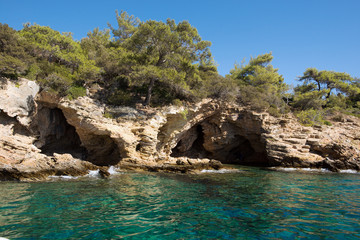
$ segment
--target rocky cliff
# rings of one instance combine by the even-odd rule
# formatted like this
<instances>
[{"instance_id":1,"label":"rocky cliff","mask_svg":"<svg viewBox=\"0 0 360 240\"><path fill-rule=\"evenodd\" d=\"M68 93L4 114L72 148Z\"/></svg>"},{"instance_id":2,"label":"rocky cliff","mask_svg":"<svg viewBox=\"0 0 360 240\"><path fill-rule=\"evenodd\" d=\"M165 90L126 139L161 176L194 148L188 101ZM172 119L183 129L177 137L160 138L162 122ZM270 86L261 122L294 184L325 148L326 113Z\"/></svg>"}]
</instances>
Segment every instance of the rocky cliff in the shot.
<instances>
[{"instance_id":1,"label":"rocky cliff","mask_svg":"<svg viewBox=\"0 0 360 240\"><path fill-rule=\"evenodd\" d=\"M349 115L340 122L333 122L332 126L303 127L291 114L280 118L273 117L266 113L257 113L248 108L218 101L206 100L190 106L182 107L169 106L159 109L135 109L127 107L109 108L86 96L72 101L41 91L36 83L22 78L16 84L3 79L0 88L0 179L36 180L45 178L50 175L85 175L89 170L100 169L105 172L109 166L118 166L123 169L138 169L152 171L190 172L202 169L220 169L223 163L269 166L327 168L333 171L340 169L351 169L360 170L360 120Z\"/></svg>"}]
</instances>

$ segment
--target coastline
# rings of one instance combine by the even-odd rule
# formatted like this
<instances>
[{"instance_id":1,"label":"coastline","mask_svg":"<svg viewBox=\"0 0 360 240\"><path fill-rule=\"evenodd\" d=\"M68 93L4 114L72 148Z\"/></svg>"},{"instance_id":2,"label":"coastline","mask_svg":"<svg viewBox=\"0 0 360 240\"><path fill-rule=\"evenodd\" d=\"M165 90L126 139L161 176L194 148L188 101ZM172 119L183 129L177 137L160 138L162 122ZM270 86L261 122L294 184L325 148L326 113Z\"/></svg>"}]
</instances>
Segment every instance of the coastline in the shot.
<instances>
[{"instance_id":1,"label":"coastline","mask_svg":"<svg viewBox=\"0 0 360 240\"><path fill-rule=\"evenodd\" d=\"M322 126L306 127L301 125L291 113L276 118L265 112L255 112L249 107L208 99L185 106L167 106L159 109L120 107L109 107L88 97L81 97L74 100L62 99L47 92L43 92L35 82L24 79L20 79L17 85L9 81L3 82L0 92L0 126L1 130L0 147L0 179L5 180L36 181L52 176L68 175L73 176L81 176L98 169L106 175L107 169L111 166L119 167L124 170L188 173L222 169L224 164L255 165L253 166L320 169L324 168L334 172L345 170L360 170L360 121L355 117L349 116L340 122L333 122L331 126ZM110 111L114 117L110 118L105 115Z\"/></svg>"}]
</instances>

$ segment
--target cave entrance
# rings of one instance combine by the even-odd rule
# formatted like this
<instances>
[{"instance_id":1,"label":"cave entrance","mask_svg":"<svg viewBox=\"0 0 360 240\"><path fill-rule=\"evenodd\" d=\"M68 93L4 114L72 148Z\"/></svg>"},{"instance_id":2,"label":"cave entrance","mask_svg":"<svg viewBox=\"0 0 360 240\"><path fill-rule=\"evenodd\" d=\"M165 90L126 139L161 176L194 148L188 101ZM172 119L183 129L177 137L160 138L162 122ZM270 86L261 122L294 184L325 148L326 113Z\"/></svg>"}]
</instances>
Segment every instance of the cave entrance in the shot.
<instances>
[{"instance_id":1,"label":"cave entrance","mask_svg":"<svg viewBox=\"0 0 360 240\"><path fill-rule=\"evenodd\" d=\"M218 160L223 163L228 164L250 165L257 166L267 166L268 162L265 145L260 141L260 134L245 134L243 130L238 127L230 125L227 125L227 134L221 133L219 132L223 131L216 126L208 122L204 122L196 125L183 134L177 144L172 150L171 157L180 157L182 156L192 158L206 158ZM214 139L212 138L218 136L220 140Z\"/></svg>"},{"instance_id":2,"label":"cave entrance","mask_svg":"<svg viewBox=\"0 0 360 240\"><path fill-rule=\"evenodd\" d=\"M212 154L204 148L204 133L202 125L198 124L193 127L189 130L186 133L172 150L172 152L171 156L174 157L179 157L183 156L191 158L207 158Z\"/></svg>"},{"instance_id":3,"label":"cave entrance","mask_svg":"<svg viewBox=\"0 0 360 240\"><path fill-rule=\"evenodd\" d=\"M96 165L103 166L116 165L121 159L119 148L116 143L110 136L104 135L85 134L84 138L83 144L74 126L70 125L67 121L61 109L55 108L41 107L37 114L37 127L40 135L38 140L34 144L45 154L52 157L54 153L62 154L67 153L72 155L73 157L86 160Z\"/></svg>"},{"instance_id":4,"label":"cave entrance","mask_svg":"<svg viewBox=\"0 0 360 240\"><path fill-rule=\"evenodd\" d=\"M42 153L51 156L55 153L63 154L68 153L77 158L84 159L86 158L86 149L81 146L80 138L76 131L75 127L71 126L67 121L62 111L58 108L50 108L42 107L38 112L37 117L38 123L38 128L40 136L37 142L34 144L41 149Z\"/></svg>"},{"instance_id":5,"label":"cave entrance","mask_svg":"<svg viewBox=\"0 0 360 240\"><path fill-rule=\"evenodd\" d=\"M115 165L120 162L121 158L121 154L120 153L119 148L114 140L108 136L104 135L92 135L87 137L86 145L88 149L88 155L87 160L97 165L102 166L106 166Z\"/></svg>"}]
</instances>

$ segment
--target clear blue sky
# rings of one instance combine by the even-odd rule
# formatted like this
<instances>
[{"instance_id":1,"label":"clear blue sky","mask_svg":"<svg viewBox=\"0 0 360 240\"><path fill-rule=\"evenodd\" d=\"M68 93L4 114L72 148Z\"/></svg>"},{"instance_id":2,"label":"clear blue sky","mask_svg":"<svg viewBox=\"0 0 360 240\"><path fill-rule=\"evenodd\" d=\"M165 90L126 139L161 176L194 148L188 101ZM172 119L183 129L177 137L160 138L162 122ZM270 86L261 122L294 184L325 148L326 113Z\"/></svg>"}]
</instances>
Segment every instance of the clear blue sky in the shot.
<instances>
[{"instance_id":1,"label":"clear blue sky","mask_svg":"<svg viewBox=\"0 0 360 240\"><path fill-rule=\"evenodd\" d=\"M72 0L51 1L37 0L0 0L0 23L6 23L16 29L21 29L23 23L29 22L48 26L61 32L72 32L75 39L81 40L88 32L96 27L105 28L108 22L115 25L115 10L124 10L142 20L150 19L164 21L169 17L178 21L187 20L197 28L203 39L213 42L211 49L221 75L226 75L236 62L240 63L245 57L248 61L250 56L254 56L272 51L274 58L273 64L285 78L287 83L296 85L296 77L300 75L309 67L315 67L321 70L332 70L342 72L347 72L356 77L360 77L360 0L285 0L229 1L195 0L169 1L143 0L139 1L123 0L96 1Z\"/></svg>"}]
</instances>

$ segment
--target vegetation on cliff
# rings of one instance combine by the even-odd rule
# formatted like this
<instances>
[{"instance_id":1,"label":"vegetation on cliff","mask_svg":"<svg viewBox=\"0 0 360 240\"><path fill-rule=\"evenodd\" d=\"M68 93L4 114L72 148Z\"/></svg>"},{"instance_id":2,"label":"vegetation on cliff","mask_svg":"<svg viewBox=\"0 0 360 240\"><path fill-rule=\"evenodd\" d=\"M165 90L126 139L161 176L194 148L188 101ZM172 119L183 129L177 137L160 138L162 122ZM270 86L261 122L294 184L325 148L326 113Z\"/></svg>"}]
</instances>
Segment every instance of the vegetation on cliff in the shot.
<instances>
[{"instance_id":1,"label":"vegetation on cliff","mask_svg":"<svg viewBox=\"0 0 360 240\"><path fill-rule=\"evenodd\" d=\"M169 19L165 22L151 20L143 21L122 11L116 12L117 26L109 25L107 29L102 30L96 28L88 33L86 37L78 41L73 39L71 33L61 33L46 26L24 24L23 29L17 31L5 24L0 24L0 76L14 79L24 77L35 80L45 89L70 98L74 98L85 95L87 89L97 91L92 96L110 105L131 105L137 103L155 106L173 103L180 104L184 101L196 101L204 97L218 98L252 106L256 110L265 110L276 116L291 110L296 112L302 122L308 125L325 123L326 116L339 112L348 114L359 115L360 95L360 81L346 73L308 68L299 79L300 84L290 92L289 86L284 83L284 79L271 64L273 57L270 52L250 59L247 64L243 63L234 67L226 77L219 75L210 51L211 42L202 40L196 28L186 21L179 22Z\"/></svg>"}]
</instances>

